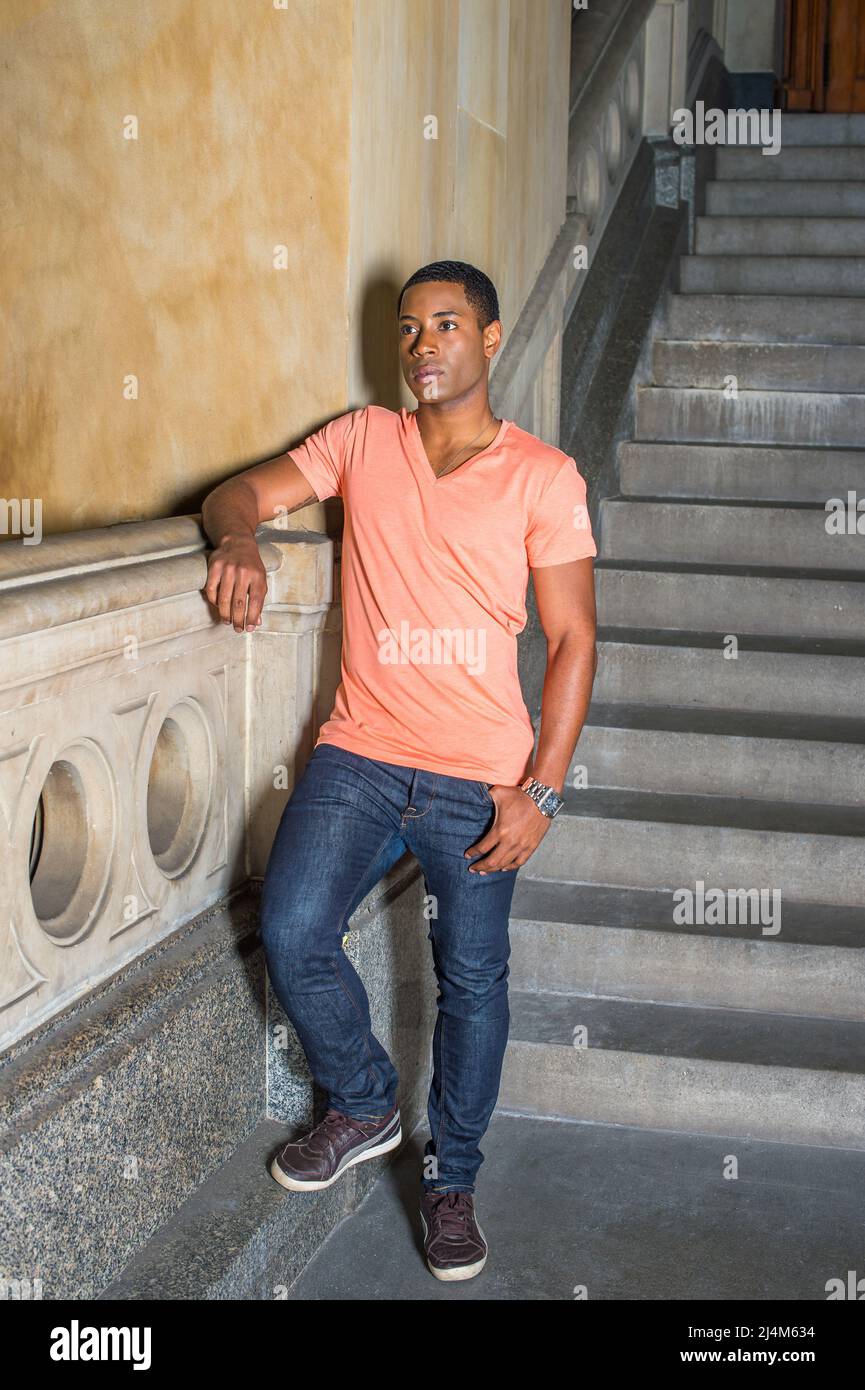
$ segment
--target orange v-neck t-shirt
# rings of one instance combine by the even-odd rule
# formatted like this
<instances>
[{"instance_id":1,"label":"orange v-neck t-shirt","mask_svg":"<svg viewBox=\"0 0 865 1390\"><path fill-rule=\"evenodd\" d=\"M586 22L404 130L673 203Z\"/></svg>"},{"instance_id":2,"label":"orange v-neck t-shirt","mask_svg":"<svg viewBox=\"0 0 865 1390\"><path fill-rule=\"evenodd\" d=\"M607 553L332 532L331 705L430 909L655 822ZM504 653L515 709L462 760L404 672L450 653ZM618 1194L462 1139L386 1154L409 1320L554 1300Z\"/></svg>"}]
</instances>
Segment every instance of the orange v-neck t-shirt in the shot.
<instances>
[{"instance_id":1,"label":"orange v-neck t-shirt","mask_svg":"<svg viewBox=\"0 0 865 1390\"><path fill-rule=\"evenodd\" d=\"M330 717L316 739L374 759L494 784L517 785L534 748L534 733L518 679L517 637L527 622L525 599L530 568L565 563L597 554L586 506L586 486L573 459L505 419L489 446L437 479L425 453L415 413L372 405L338 416L288 453L321 501L339 495L344 505L342 564L343 633L340 683Z\"/></svg>"}]
</instances>

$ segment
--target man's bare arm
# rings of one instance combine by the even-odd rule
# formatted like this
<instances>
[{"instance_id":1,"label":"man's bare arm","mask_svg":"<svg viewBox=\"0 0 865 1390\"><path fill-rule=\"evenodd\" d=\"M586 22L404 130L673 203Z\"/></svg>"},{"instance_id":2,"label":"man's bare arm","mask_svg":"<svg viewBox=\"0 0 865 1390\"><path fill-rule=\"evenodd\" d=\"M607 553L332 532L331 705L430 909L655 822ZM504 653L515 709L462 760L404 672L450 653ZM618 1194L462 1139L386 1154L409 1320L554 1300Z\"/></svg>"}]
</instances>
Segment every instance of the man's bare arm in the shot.
<instances>
[{"instance_id":1,"label":"man's bare arm","mask_svg":"<svg viewBox=\"0 0 865 1390\"><path fill-rule=\"evenodd\" d=\"M299 509L318 499L306 478L287 453L252 467L219 485L205 498L202 508L202 525L215 547L208 560L208 578L204 591L209 601L217 607L223 622L233 623L236 632L253 631L258 624L267 589L266 573L255 538L255 530L263 522Z\"/></svg>"},{"instance_id":2,"label":"man's bare arm","mask_svg":"<svg viewBox=\"0 0 865 1390\"><path fill-rule=\"evenodd\" d=\"M572 562L532 569L539 620L547 640L547 663L542 697L541 728L532 774L561 793L573 753L587 713L597 665L596 634L596 613L592 556Z\"/></svg>"},{"instance_id":3,"label":"man's bare arm","mask_svg":"<svg viewBox=\"0 0 865 1390\"><path fill-rule=\"evenodd\" d=\"M539 619L547 640L547 660L542 699L541 726L536 762L527 761L522 778L532 775L561 794L573 752L588 709L596 667L596 618L592 557L571 562L532 568ZM518 786L494 785L489 792L497 808L494 823L483 837L465 851L466 857L485 856L469 865L469 873L481 874L518 868L527 861L551 826L551 821Z\"/></svg>"}]
</instances>

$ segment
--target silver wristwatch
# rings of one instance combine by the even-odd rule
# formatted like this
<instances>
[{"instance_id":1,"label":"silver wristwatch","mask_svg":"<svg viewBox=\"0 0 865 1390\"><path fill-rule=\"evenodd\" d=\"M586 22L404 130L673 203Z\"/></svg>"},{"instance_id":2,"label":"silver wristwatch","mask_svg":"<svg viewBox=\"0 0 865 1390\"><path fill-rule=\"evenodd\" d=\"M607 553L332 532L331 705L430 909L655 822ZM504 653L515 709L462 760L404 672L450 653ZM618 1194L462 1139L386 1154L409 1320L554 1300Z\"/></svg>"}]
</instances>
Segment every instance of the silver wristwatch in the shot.
<instances>
[{"instance_id":1,"label":"silver wristwatch","mask_svg":"<svg viewBox=\"0 0 865 1390\"><path fill-rule=\"evenodd\" d=\"M564 804L563 800L553 788L530 776L521 784L521 789L529 795L545 816L552 818L560 811Z\"/></svg>"}]
</instances>

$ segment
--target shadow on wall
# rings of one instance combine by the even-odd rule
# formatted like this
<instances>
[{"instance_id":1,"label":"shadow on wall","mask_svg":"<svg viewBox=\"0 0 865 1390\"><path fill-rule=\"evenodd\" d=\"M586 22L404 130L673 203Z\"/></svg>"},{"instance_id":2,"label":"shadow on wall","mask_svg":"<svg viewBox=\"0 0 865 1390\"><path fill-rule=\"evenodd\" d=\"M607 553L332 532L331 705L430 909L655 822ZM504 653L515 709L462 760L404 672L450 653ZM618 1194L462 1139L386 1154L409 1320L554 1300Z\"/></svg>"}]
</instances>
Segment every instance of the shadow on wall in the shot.
<instances>
[{"instance_id":1,"label":"shadow on wall","mask_svg":"<svg viewBox=\"0 0 865 1390\"><path fill-rule=\"evenodd\" d=\"M345 405L337 415L371 402L397 411L405 401L406 389L399 364L396 307L397 297L404 281L383 277L371 281L364 293L358 328L346 343L347 355L357 354L360 362L360 400ZM173 515L200 513L204 498L221 482L246 469L299 445L307 436L335 417L329 415L310 423L301 434L287 439L281 449L258 458L241 461L220 476L216 475L206 484L182 497ZM322 504L325 508L326 534L335 538L341 534L343 514L341 498L333 498ZM286 414L293 412L293 401L286 400ZM333 331L345 333L345 324L336 324Z\"/></svg>"}]
</instances>

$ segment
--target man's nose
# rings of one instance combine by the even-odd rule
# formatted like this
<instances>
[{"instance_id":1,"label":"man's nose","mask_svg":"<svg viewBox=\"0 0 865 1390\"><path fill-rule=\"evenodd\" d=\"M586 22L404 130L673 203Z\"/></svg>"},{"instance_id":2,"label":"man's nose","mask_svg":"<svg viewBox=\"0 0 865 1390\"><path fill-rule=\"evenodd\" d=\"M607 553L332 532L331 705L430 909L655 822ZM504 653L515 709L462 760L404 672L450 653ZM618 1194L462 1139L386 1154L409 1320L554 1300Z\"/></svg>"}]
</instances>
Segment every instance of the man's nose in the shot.
<instances>
[{"instance_id":1,"label":"man's nose","mask_svg":"<svg viewBox=\"0 0 865 1390\"><path fill-rule=\"evenodd\" d=\"M416 337L414 346L412 352L421 355L427 355L429 348L435 346L433 331L421 329Z\"/></svg>"}]
</instances>

